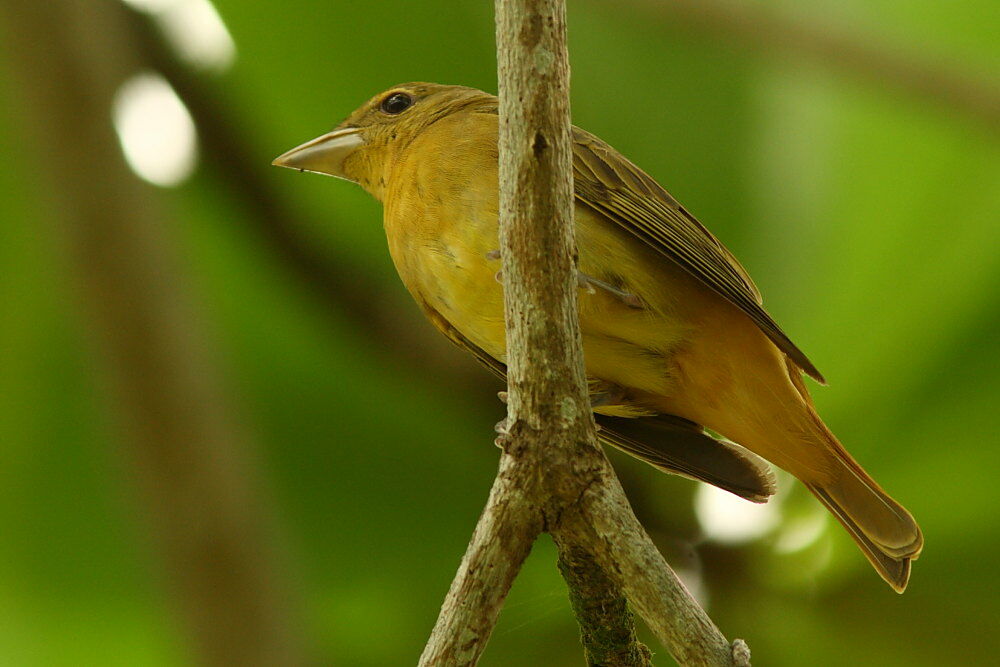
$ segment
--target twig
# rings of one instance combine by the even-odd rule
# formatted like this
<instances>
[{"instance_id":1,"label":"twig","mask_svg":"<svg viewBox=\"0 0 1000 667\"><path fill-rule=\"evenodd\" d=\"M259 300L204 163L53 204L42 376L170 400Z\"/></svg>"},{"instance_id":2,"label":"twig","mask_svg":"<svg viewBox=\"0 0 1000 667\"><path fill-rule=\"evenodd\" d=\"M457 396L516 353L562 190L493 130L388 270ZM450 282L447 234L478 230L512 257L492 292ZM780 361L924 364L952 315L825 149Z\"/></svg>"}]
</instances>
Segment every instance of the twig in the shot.
<instances>
[{"instance_id":1,"label":"twig","mask_svg":"<svg viewBox=\"0 0 1000 667\"><path fill-rule=\"evenodd\" d=\"M514 475L512 458L504 457L488 501L442 607L439 617L419 662L420 666L474 665L482 654L512 583L542 528L540 518L524 496Z\"/></svg>"},{"instance_id":2,"label":"twig","mask_svg":"<svg viewBox=\"0 0 1000 667\"><path fill-rule=\"evenodd\" d=\"M1000 89L994 80L976 76L953 65L931 60L922 54L870 41L827 23L820 23L792 17L783 11L770 9L758 3L735 2L730 0L623 0L614 4L617 12L623 4L665 26L693 28L711 36L714 44L736 44L765 57L779 56L797 61L807 59L855 77L867 80L887 90L897 90L926 102L974 119L993 132L1000 130ZM608 5L601 0L590 0L592 5Z\"/></svg>"},{"instance_id":3,"label":"twig","mask_svg":"<svg viewBox=\"0 0 1000 667\"><path fill-rule=\"evenodd\" d=\"M472 665L482 652L504 595L539 527L551 533L564 560L587 570L587 579L602 580L603 593L619 600L618 586L679 663L694 665L734 665L734 650L677 579L631 512L624 493L597 441L586 387L578 318L569 109L569 72L566 45L564 0L496 0L500 100L500 234L507 327L508 417L499 443L503 449L499 479L437 623L421 665ZM529 528L517 539L506 537L516 548L509 553L479 547L480 536L497 532L496 525L515 527L518 520L508 510L518 507L528 518L520 520ZM583 575L568 578L579 604L587 597ZM472 575L485 569L501 568L500 588L488 579ZM621 615L614 633L631 634ZM485 614L471 609L485 601ZM454 662L441 662L447 654Z\"/></svg>"}]
</instances>

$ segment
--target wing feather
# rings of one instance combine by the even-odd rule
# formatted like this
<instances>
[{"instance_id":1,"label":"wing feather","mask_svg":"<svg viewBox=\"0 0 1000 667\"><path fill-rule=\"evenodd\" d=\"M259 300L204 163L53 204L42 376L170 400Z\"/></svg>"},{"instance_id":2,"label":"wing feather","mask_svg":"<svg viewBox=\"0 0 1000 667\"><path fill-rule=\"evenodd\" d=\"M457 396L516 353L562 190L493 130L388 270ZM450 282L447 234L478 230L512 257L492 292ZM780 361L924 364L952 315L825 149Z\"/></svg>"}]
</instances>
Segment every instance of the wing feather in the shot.
<instances>
[{"instance_id":1,"label":"wing feather","mask_svg":"<svg viewBox=\"0 0 1000 667\"><path fill-rule=\"evenodd\" d=\"M708 287L738 307L801 369L820 383L825 383L824 378L801 350L795 346L762 306L761 295L746 271L728 249L653 179L600 139L578 128L574 128L573 144L575 191L578 202L610 220L680 266Z\"/></svg>"},{"instance_id":2,"label":"wing feather","mask_svg":"<svg viewBox=\"0 0 1000 667\"><path fill-rule=\"evenodd\" d=\"M599 439L665 472L708 483L757 503L765 503L775 490L774 476L766 462L742 447L733 443L713 438L699 425L675 416L662 414L639 418L625 418L594 415L600 427L598 434ZM422 308L430 321L453 343L470 353L484 366L499 378L506 381L506 366L470 341L438 312L425 303L420 303Z\"/></svg>"}]
</instances>

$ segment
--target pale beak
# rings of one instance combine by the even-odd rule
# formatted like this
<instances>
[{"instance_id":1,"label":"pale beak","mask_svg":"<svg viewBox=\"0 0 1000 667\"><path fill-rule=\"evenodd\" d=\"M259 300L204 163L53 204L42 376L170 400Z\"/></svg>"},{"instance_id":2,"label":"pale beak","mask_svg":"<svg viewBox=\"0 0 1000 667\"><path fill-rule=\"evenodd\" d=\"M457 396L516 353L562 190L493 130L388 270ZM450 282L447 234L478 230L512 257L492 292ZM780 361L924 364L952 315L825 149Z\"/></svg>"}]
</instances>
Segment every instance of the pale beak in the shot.
<instances>
[{"instance_id":1,"label":"pale beak","mask_svg":"<svg viewBox=\"0 0 1000 667\"><path fill-rule=\"evenodd\" d=\"M290 150L273 160L272 165L332 176L354 182L343 171L344 160L359 147L365 143L358 128L345 128L328 133Z\"/></svg>"}]
</instances>

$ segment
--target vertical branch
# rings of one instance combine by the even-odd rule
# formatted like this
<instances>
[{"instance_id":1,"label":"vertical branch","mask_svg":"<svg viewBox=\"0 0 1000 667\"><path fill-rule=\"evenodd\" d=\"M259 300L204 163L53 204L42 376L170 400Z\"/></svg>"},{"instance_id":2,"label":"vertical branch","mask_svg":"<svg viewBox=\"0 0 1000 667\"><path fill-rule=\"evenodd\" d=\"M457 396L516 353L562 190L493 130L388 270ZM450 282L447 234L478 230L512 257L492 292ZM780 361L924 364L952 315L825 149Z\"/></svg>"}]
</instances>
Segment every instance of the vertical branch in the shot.
<instances>
[{"instance_id":1,"label":"vertical branch","mask_svg":"<svg viewBox=\"0 0 1000 667\"><path fill-rule=\"evenodd\" d=\"M577 313L576 248L573 220L573 195L568 53L566 46L565 5L561 0L497 0L498 77L500 105L499 138L499 179L500 235L507 330L508 410L511 429L526 430L537 443L596 441L583 370L582 346ZM561 452L563 457L572 458L571 452Z\"/></svg>"},{"instance_id":2,"label":"vertical branch","mask_svg":"<svg viewBox=\"0 0 1000 667\"><path fill-rule=\"evenodd\" d=\"M577 309L576 250L574 231L569 79L564 0L496 0L500 102L499 147L500 233L507 332L508 416L498 443L503 449L498 479L420 663L424 665L473 665L481 653L507 590L539 528L551 533L557 545L575 609L579 612L590 659L597 660L594 651L609 648L606 664L647 665L648 655L636 641L625 606L626 596L679 663L687 665L749 665L745 644L740 641L731 646L674 575L631 511L620 484L598 444L586 384ZM505 536L487 549L483 543L489 535ZM518 537L499 531L497 525L521 531ZM501 577L476 575L498 571ZM613 607L600 614L604 601Z\"/></svg>"},{"instance_id":3,"label":"vertical branch","mask_svg":"<svg viewBox=\"0 0 1000 667\"><path fill-rule=\"evenodd\" d=\"M131 475L139 482L145 516L168 573L168 581L200 664L293 665L306 663L288 586L281 576L270 509L260 495L245 432L227 401L168 233L150 189L127 171L111 127L111 104L117 86L137 68L112 0L53 0L43 3L0 0L4 49L19 88L8 98L23 104L22 115L33 135L23 150L54 214L53 246L65 251L103 365L126 436L123 444Z\"/></svg>"},{"instance_id":4,"label":"vertical branch","mask_svg":"<svg viewBox=\"0 0 1000 667\"><path fill-rule=\"evenodd\" d=\"M496 7L500 111L499 154L500 245L502 254L507 332L508 409L509 452L526 449L523 464L546 478L536 495L548 530L557 531L565 507L575 502L599 472L601 463L587 390L577 308L576 249L574 218L568 57L565 4L563 0L498 0ZM579 623L588 660L603 664L641 665L648 663L648 650L636 641L633 620L623 594L596 562L590 550L570 540L568 544L557 537L561 567Z\"/></svg>"},{"instance_id":5,"label":"vertical branch","mask_svg":"<svg viewBox=\"0 0 1000 667\"><path fill-rule=\"evenodd\" d=\"M621 586L671 653L684 664L732 664L730 645L673 574L632 513L610 465L598 446L586 384L578 317L568 62L564 0L497 0L497 32L500 105L499 146L500 232L507 325L510 454L523 453L522 465L530 466L543 483L535 492L548 530L552 533L564 561L592 561L601 571L593 575L595 581L613 581Z\"/></svg>"}]
</instances>

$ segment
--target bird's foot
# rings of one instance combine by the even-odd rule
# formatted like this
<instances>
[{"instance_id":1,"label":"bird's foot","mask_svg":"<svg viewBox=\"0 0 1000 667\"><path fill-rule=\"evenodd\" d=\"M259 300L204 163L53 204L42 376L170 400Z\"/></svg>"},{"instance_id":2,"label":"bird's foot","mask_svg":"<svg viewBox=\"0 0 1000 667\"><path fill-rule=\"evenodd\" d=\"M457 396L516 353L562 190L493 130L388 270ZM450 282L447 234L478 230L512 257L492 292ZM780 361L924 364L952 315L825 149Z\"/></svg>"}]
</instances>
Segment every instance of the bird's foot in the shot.
<instances>
[{"instance_id":1,"label":"bird's foot","mask_svg":"<svg viewBox=\"0 0 1000 667\"><path fill-rule=\"evenodd\" d=\"M644 305L639 297L616 287L606 282L578 271L577 276L578 286L589 294L596 294L598 289L610 294L631 308L642 309ZM495 261L501 259L501 252L498 248L485 253L486 260ZM502 271L496 271L495 278L497 282L502 282Z\"/></svg>"},{"instance_id":2,"label":"bird's foot","mask_svg":"<svg viewBox=\"0 0 1000 667\"><path fill-rule=\"evenodd\" d=\"M509 417L505 417L504 419L496 423L493 430L498 434L493 443L500 449L505 450L507 445L511 441L511 437L509 429ZM504 394L507 392L500 392L500 394Z\"/></svg>"},{"instance_id":3,"label":"bird's foot","mask_svg":"<svg viewBox=\"0 0 1000 667\"><path fill-rule=\"evenodd\" d=\"M485 258L489 261L495 261L501 259L501 253L500 249L495 249L490 251L485 254ZM498 270L494 277L498 283L502 283L502 271Z\"/></svg>"},{"instance_id":4,"label":"bird's foot","mask_svg":"<svg viewBox=\"0 0 1000 667\"><path fill-rule=\"evenodd\" d=\"M577 271L577 279L578 287L584 290L589 294L596 294L595 283L594 279L581 272Z\"/></svg>"},{"instance_id":5,"label":"bird's foot","mask_svg":"<svg viewBox=\"0 0 1000 667\"><path fill-rule=\"evenodd\" d=\"M624 387L611 383L602 383L603 390L590 394L590 404L592 409L599 407L613 405L620 405L625 400L627 392Z\"/></svg>"},{"instance_id":6,"label":"bird's foot","mask_svg":"<svg viewBox=\"0 0 1000 667\"><path fill-rule=\"evenodd\" d=\"M588 294L596 294L597 290L599 289L610 294L631 308L642 309L644 306L642 301L639 297L635 295L620 289L606 282L590 276L582 272L578 272L577 276L578 284L582 289L586 290Z\"/></svg>"}]
</instances>

